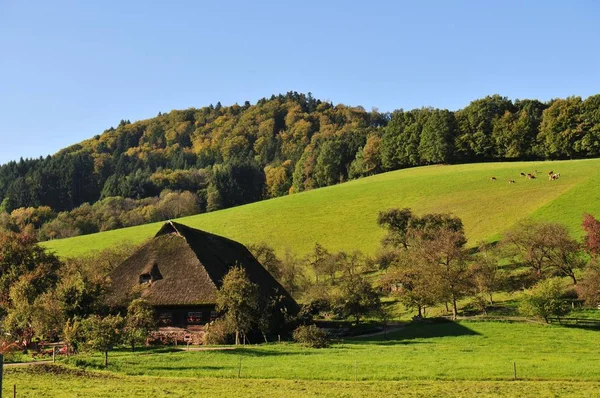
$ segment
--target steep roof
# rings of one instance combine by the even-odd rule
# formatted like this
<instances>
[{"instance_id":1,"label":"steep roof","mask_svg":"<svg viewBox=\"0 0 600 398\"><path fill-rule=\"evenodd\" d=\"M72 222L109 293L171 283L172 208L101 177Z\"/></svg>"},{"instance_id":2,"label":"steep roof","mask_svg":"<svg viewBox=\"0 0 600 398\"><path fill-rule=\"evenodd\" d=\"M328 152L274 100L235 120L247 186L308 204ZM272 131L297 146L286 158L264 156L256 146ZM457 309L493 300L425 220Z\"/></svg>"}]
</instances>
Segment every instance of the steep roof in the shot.
<instances>
[{"instance_id":1,"label":"steep roof","mask_svg":"<svg viewBox=\"0 0 600 398\"><path fill-rule=\"evenodd\" d=\"M244 245L230 239L169 221L163 225L154 238L143 246L110 273L111 285L108 294L107 303L114 305L126 305L135 297L140 295L154 305L191 305L212 304L216 302L217 291L221 287L223 279L232 266L238 265L245 269L249 279L260 287L264 297L276 294L284 296L284 302L290 311L297 311L298 305L289 294L257 260Z\"/></svg>"}]
</instances>

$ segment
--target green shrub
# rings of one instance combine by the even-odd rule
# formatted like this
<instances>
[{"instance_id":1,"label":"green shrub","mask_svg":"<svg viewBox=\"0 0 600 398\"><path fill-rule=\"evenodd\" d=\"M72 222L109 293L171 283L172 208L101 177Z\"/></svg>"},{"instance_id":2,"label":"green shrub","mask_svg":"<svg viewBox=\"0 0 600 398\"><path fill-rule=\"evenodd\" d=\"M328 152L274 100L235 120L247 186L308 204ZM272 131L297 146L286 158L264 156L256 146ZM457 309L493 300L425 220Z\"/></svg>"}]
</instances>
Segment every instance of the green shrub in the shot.
<instances>
[{"instance_id":1,"label":"green shrub","mask_svg":"<svg viewBox=\"0 0 600 398\"><path fill-rule=\"evenodd\" d=\"M220 345L227 344L231 343L233 334L230 328L224 320L218 319L206 325L205 329L204 340L204 344L209 345Z\"/></svg>"},{"instance_id":2,"label":"green shrub","mask_svg":"<svg viewBox=\"0 0 600 398\"><path fill-rule=\"evenodd\" d=\"M326 348L329 344L329 338L327 332L317 327L317 326L313 324L311 325L304 325L300 326L294 330L293 335L293 340L305 346L313 348Z\"/></svg>"},{"instance_id":3,"label":"green shrub","mask_svg":"<svg viewBox=\"0 0 600 398\"><path fill-rule=\"evenodd\" d=\"M548 322L550 317L559 317L567 314L570 309L564 297L565 290L559 278L552 278L540 282L531 289L527 291L519 308L522 313L526 315L541 318Z\"/></svg>"}]
</instances>

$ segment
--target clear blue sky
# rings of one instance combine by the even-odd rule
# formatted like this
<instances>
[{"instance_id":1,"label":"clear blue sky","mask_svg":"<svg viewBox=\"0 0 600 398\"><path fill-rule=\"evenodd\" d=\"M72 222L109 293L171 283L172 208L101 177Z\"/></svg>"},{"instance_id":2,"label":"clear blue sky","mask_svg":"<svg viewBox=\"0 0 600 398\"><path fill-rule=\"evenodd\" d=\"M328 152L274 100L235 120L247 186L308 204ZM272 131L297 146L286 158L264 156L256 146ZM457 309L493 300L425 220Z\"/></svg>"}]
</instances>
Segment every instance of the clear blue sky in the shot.
<instances>
[{"instance_id":1,"label":"clear blue sky","mask_svg":"<svg viewBox=\"0 0 600 398\"><path fill-rule=\"evenodd\" d=\"M19 158L51 154L61 148L94 135L124 119L137 120L155 116L160 111L203 106L220 101L225 105L290 91L312 92L315 97L340 103L384 110L429 106L458 109L473 99L496 93L513 98L549 98L600 93L600 4L592 1L505 1L499 2L477 1L402 2L398 1L188 1L159 2L145 1L41 1L0 0L0 163Z\"/></svg>"}]
</instances>

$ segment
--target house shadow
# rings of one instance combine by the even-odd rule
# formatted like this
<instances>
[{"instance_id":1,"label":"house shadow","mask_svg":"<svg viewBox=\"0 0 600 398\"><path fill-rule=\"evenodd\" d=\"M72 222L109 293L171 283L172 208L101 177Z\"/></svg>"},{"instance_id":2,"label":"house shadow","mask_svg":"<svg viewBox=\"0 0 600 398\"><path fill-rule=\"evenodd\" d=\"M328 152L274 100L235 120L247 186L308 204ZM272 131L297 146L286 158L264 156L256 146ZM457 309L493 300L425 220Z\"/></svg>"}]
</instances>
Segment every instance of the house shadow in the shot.
<instances>
[{"instance_id":1,"label":"house shadow","mask_svg":"<svg viewBox=\"0 0 600 398\"><path fill-rule=\"evenodd\" d=\"M357 337L350 340L354 343L359 343L386 345L409 344L427 344L422 339L446 337L477 336L481 334L465 326L459 322L450 321L442 318L430 319L422 321L414 321L406 324L403 328L385 333L364 337ZM413 341L418 339L420 341Z\"/></svg>"}]
</instances>

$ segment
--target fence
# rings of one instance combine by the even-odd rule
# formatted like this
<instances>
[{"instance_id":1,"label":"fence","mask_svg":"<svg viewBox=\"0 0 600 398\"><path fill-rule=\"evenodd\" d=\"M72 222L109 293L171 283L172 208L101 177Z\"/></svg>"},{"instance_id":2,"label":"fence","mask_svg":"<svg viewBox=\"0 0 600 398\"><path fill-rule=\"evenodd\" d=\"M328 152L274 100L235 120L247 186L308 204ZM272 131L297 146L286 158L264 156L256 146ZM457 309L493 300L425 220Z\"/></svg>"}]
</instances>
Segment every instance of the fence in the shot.
<instances>
[{"instance_id":1,"label":"fence","mask_svg":"<svg viewBox=\"0 0 600 398\"><path fill-rule=\"evenodd\" d=\"M548 320L549 323L556 323L567 326L575 326L600 329L600 320L582 318L560 317L549 317Z\"/></svg>"}]
</instances>

